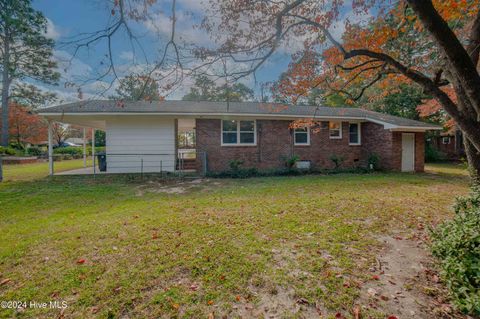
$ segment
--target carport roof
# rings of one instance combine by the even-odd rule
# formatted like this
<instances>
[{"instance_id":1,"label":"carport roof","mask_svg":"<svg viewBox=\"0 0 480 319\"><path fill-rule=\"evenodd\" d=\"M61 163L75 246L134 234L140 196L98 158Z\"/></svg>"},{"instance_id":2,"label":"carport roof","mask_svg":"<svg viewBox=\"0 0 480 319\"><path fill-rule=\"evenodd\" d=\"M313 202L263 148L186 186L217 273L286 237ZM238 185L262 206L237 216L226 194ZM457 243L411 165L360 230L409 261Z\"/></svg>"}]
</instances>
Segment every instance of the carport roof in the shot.
<instances>
[{"instance_id":1,"label":"carport roof","mask_svg":"<svg viewBox=\"0 0 480 319\"><path fill-rule=\"evenodd\" d=\"M54 106L38 110L39 113L45 116L66 115L145 115L150 114L183 116L252 116L277 118L304 118L327 119L347 119L364 120L383 124L385 128L396 129L406 128L410 129L431 130L442 129L439 126L427 123L358 108L338 107L299 106L273 103L249 102L231 102L189 101L174 101L170 100L149 102L141 101L129 102L109 100L87 100Z\"/></svg>"}]
</instances>

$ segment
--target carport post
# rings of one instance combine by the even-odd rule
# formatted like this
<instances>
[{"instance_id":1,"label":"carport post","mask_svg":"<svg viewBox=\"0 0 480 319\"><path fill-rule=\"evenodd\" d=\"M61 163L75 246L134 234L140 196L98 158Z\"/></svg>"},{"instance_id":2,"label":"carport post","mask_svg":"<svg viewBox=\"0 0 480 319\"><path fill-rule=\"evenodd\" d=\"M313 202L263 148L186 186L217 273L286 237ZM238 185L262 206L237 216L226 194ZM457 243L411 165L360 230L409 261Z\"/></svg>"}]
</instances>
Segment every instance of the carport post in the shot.
<instances>
[{"instance_id":1,"label":"carport post","mask_svg":"<svg viewBox=\"0 0 480 319\"><path fill-rule=\"evenodd\" d=\"M91 140L92 146L92 158L94 173L95 171L95 158L94 160L95 156L95 130L96 129L92 128L92 136Z\"/></svg>"},{"instance_id":2,"label":"carport post","mask_svg":"<svg viewBox=\"0 0 480 319\"><path fill-rule=\"evenodd\" d=\"M84 126L83 131L83 160L84 168L88 167L87 166L86 161L87 152L86 143L86 129Z\"/></svg>"},{"instance_id":3,"label":"carport post","mask_svg":"<svg viewBox=\"0 0 480 319\"><path fill-rule=\"evenodd\" d=\"M48 121L48 150L49 170L49 175L52 176L53 176L54 172L53 153L53 138L52 125L52 121Z\"/></svg>"}]
</instances>

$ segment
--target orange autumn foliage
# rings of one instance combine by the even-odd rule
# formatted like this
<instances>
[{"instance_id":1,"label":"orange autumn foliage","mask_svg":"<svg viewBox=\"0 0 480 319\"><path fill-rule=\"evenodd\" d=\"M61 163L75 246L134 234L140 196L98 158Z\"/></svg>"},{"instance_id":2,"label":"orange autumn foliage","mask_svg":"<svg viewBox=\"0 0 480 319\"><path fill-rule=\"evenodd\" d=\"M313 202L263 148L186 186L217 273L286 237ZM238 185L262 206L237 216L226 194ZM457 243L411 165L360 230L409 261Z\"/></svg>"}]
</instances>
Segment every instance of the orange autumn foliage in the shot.
<instances>
[{"instance_id":1,"label":"orange autumn foliage","mask_svg":"<svg viewBox=\"0 0 480 319\"><path fill-rule=\"evenodd\" d=\"M338 47L321 38L305 42L306 49L301 58L297 55L293 57L293 61L278 87L281 96L291 96L293 101L299 96L308 94L309 90L314 87L322 88L327 95L333 92L338 93L347 98L346 102L352 104L362 96L366 96L369 101L379 101L387 95L395 92L402 83L411 85L412 81L382 61L365 56L356 56L345 59L343 54ZM342 39L337 39L346 51L361 49L367 49L374 52L384 53L401 62L414 72L417 71L432 76L435 71L439 53L431 38L413 12L406 5L406 1L399 1L393 6L387 6L365 24L346 23ZM464 39L471 27L470 23L480 7L480 0L469 1L463 0L434 0L433 4L443 18L454 26L453 30L460 39ZM354 9L367 11L376 4L384 4L384 1L353 1ZM319 51L318 46L329 44L325 49ZM311 31L321 33L321 28L312 28ZM422 112L427 110L426 105Z\"/></svg>"},{"instance_id":2,"label":"orange autumn foliage","mask_svg":"<svg viewBox=\"0 0 480 319\"><path fill-rule=\"evenodd\" d=\"M418 106L417 110L422 118L426 118L434 116L435 117L444 124L444 128L448 131L452 132L455 128L455 122L443 111L442 106L434 99L424 100L424 103ZM446 86L441 89L454 101L457 102L457 98L453 88L450 86Z\"/></svg>"},{"instance_id":3,"label":"orange autumn foliage","mask_svg":"<svg viewBox=\"0 0 480 319\"><path fill-rule=\"evenodd\" d=\"M9 134L12 141L20 144L24 144L28 143L33 144L39 144L46 141L47 139L48 130L46 122L38 115L31 112L28 108L16 103L11 103L9 107Z\"/></svg>"}]
</instances>

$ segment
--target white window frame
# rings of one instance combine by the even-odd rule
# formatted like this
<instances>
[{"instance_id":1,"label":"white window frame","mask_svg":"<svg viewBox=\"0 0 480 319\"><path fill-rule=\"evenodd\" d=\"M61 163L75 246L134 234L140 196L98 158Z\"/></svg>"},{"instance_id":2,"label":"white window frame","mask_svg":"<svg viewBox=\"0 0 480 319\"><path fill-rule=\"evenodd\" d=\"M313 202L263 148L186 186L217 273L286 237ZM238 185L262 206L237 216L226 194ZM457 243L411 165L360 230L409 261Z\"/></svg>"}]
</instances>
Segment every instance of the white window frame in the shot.
<instances>
[{"instance_id":1,"label":"white window frame","mask_svg":"<svg viewBox=\"0 0 480 319\"><path fill-rule=\"evenodd\" d=\"M329 121L328 127L329 129L329 138L332 139L342 139L342 133L343 129L342 122L340 121ZM331 122L335 123L339 123L340 124L339 131L339 136L331 136L330 132L333 131L330 128L330 124Z\"/></svg>"},{"instance_id":2,"label":"white window frame","mask_svg":"<svg viewBox=\"0 0 480 319\"><path fill-rule=\"evenodd\" d=\"M222 119L221 122L221 130L220 134L221 142L221 146L256 146L257 144L257 124L256 120L248 119ZM254 132L253 130L254 138L254 143L240 143L240 122L243 121L253 121L254 123ZM236 133L237 135L237 143L224 143L223 140L223 132L224 134L223 125L223 121L228 121L231 120L236 121L237 125ZM230 132L234 132L232 131L227 131ZM252 132L247 132L250 133Z\"/></svg>"},{"instance_id":3,"label":"white window frame","mask_svg":"<svg viewBox=\"0 0 480 319\"><path fill-rule=\"evenodd\" d=\"M299 146L309 146L310 144L310 127L306 127L307 138L307 142L305 143L297 143L296 140L296 134L299 133L306 133L304 132L296 132L296 128L297 129L296 127L293 132L294 136L294 145Z\"/></svg>"},{"instance_id":4,"label":"white window frame","mask_svg":"<svg viewBox=\"0 0 480 319\"><path fill-rule=\"evenodd\" d=\"M450 136L446 136L442 137L442 144L447 145L449 145L451 143L451 139ZM448 143L445 143L445 139L448 139Z\"/></svg>"},{"instance_id":5,"label":"white window frame","mask_svg":"<svg viewBox=\"0 0 480 319\"><path fill-rule=\"evenodd\" d=\"M355 146L357 145L361 145L361 123L359 122L353 122L349 123L349 145ZM352 124L357 124L357 125L358 142L356 143L351 143L350 140L350 125Z\"/></svg>"}]
</instances>

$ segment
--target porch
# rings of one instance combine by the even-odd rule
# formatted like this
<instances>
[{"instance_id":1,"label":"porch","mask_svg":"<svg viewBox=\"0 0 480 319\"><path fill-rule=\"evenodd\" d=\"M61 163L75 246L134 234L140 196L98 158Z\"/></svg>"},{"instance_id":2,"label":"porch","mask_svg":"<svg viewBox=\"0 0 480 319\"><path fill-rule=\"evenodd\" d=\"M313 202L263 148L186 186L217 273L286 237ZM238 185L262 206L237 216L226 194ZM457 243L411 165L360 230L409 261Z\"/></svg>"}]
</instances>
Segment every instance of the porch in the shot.
<instances>
[{"instance_id":1,"label":"porch","mask_svg":"<svg viewBox=\"0 0 480 319\"><path fill-rule=\"evenodd\" d=\"M49 171L50 175L87 175L133 173L188 173L197 172L197 154L195 142L195 119L182 119L159 117L110 117L101 119L96 116L86 118L78 117L64 117L60 119L49 118L49 132L48 147ZM55 173L55 163L60 156L54 152L53 135L52 127L56 121L64 124L83 125L83 143L82 148L84 167L72 170ZM95 147L95 130L105 131L105 151L97 154ZM87 144L87 136L91 131L91 142ZM87 159L91 155L91 163L87 166Z\"/></svg>"}]
</instances>

